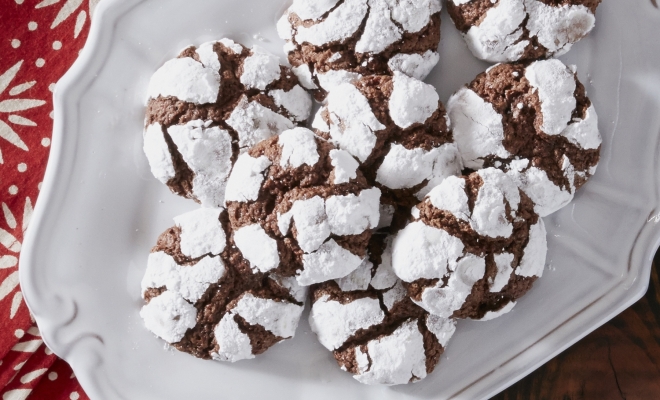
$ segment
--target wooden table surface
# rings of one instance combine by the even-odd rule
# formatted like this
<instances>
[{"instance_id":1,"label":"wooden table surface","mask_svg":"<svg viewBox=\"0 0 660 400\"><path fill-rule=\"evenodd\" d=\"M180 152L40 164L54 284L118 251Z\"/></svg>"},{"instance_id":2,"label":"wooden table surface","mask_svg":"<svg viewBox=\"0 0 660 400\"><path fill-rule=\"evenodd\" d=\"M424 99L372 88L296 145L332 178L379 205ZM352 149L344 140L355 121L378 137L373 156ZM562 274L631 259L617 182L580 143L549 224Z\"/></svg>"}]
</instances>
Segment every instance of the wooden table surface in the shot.
<instances>
[{"instance_id":1,"label":"wooden table surface","mask_svg":"<svg viewBox=\"0 0 660 400\"><path fill-rule=\"evenodd\" d=\"M655 257L649 289L645 297L630 308L574 345L516 384L493 398L499 400L533 400L537 399L560 400L607 400L612 399L641 400L660 400L660 251Z\"/></svg>"}]
</instances>

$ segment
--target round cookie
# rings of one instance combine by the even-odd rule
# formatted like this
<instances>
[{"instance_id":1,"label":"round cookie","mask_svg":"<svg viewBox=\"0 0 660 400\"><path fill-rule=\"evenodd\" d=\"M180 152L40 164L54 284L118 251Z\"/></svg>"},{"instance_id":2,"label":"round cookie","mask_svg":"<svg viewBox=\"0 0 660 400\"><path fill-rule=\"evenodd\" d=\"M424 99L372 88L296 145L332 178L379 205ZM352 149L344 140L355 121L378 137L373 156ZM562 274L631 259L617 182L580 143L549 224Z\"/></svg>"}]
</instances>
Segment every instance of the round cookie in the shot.
<instances>
[{"instance_id":1,"label":"round cookie","mask_svg":"<svg viewBox=\"0 0 660 400\"><path fill-rule=\"evenodd\" d=\"M431 313L444 318L466 318L488 320L510 311L518 299L530 289L533 283L543 272L547 250L546 233L543 221L534 211L532 202L503 171L493 168L487 168L462 177L449 177L431 191L427 197L414 209L412 222L399 232L393 242L392 266L397 276L407 283L407 290L413 301Z\"/></svg>"},{"instance_id":2,"label":"round cookie","mask_svg":"<svg viewBox=\"0 0 660 400\"><path fill-rule=\"evenodd\" d=\"M602 0L447 0L447 7L454 24L462 33L468 47L476 58L492 62L510 62L522 60L533 60L561 56L570 50L572 45L588 34L595 26L595 11Z\"/></svg>"},{"instance_id":3,"label":"round cookie","mask_svg":"<svg viewBox=\"0 0 660 400\"><path fill-rule=\"evenodd\" d=\"M347 153L334 147L305 128L296 128L261 142L239 157L229 178L226 195L227 207L234 232L234 241L254 269L263 272L274 271L285 277L295 276L299 284L304 286L346 276L357 268L365 257L367 245L373 229L378 225L380 190L369 185L358 169L358 163Z\"/></svg>"},{"instance_id":4,"label":"round cookie","mask_svg":"<svg viewBox=\"0 0 660 400\"><path fill-rule=\"evenodd\" d=\"M249 49L228 39L205 43L196 48L192 46L182 51L177 58L168 61L154 73L149 83L144 138L144 150L154 176L169 187L174 193L192 199L208 207L223 206L226 181L238 154L260 141L304 123L308 118L312 103L310 95L301 87L298 80L288 67L280 65L279 58L256 46Z\"/></svg>"},{"instance_id":5,"label":"round cookie","mask_svg":"<svg viewBox=\"0 0 660 400\"><path fill-rule=\"evenodd\" d=\"M601 138L598 128L598 119L594 106L586 95L585 87L578 80L574 68L566 67L560 60L545 60L530 63L499 64L476 77L474 81L454 94L448 102L448 112L453 125L454 136L466 168L477 169L490 166L503 169L534 202L536 212L543 217L555 212L569 203L577 190L594 174L600 158Z\"/></svg>"},{"instance_id":6,"label":"round cookie","mask_svg":"<svg viewBox=\"0 0 660 400\"><path fill-rule=\"evenodd\" d=\"M312 306L309 318L310 327L317 335L320 342L331 351L342 369L353 374L355 379L365 384L393 385L405 384L423 379L435 368L448 341L455 331L455 321L429 314L410 300L402 283L391 269L391 236L382 233L372 235L369 251L369 259L364 261L359 268L346 277L312 286L311 290Z\"/></svg>"},{"instance_id":7,"label":"round cookie","mask_svg":"<svg viewBox=\"0 0 660 400\"><path fill-rule=\"evenodd\" d=\"M393 76L382 75L365 77L353 83L343 83L329 94L323 106L317 113L312 126L318 135L329 140L339 148L351 153L361 164L360 168L369 182L382 190L384 208L390 208L389 213L403 209L407 212L435 186L448 176L460 174L462 167L461 159L454 141L445 109L434 87L396 71Z\"/></svg>"},{"instance_id":8,"label":"round cookie","mask_svg":"<svg viewBox=\"0 0 660 400\"><path fill-rule=\"evenodd\" d=\"M227 214L224 209L202 208L174 218L175 226L165 231L159 238L148 259L148 265L141 284L142 296L146 302L140 312L147 329L179 350L200 358L234 362L243 359L253 358L280 341L293 337L304 307L306 288L300 287L293 278L283 278L273 274L254 273L247 262L233 244Z\"/></svg>"},{"instance_id":9,"label":"round cookie","mask_svg":"<svg viewBox=\"0 0 660 400\"><path fill-rule=\"evenodd\" d=\"M440 18L441 0L408 0L402 1L384 0L295 0L279 21L277 27L279 36L286 41L284 50L302 84L320 101L337 85L370 75L390 74L397 70L419 79L425 78L440 59L437 50L440 38Z\"/></svg>"}]
</instances>

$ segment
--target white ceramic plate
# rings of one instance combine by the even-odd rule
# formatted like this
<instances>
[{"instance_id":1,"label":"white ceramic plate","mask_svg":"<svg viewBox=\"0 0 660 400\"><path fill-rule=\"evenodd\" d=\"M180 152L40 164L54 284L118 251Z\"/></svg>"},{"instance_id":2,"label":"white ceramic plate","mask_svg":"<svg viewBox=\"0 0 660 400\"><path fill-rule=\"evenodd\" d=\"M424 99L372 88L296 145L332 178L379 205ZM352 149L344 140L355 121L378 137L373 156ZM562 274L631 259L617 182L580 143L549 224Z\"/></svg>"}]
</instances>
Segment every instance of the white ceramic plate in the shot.
<instances>
[{"instance_id":1,"label":"white ceramic plate","mask_svg":"<svg viewBox=\"0 0 660 400\"><path fill-rule=\"evenodd\" d=\"M230 364L199 360L182 353L163 350L163 343L144 329L138 314L141 303L139 285L149 250L160 232L172 225L172 217L197 206L173 195L151 176L140 146L147 81L155 69L185 46L227 36L250 46L255 42L280 55L282 42L276 37L275 22L287 5L285 0L102 0L87 45L75 65L57 85L55 93L55 128L45 181L21 259L20 277L24 294L50 349L69 362L91 399L357 399L484 399L512 384L635 302L647 289L652 256L660 240L660 226L653 217L660 211L660 56L660 13L649 0L605 1L598 10L598 27L563 59L578 65L580 76L598 110L604 142L599 171L569 206L546 219L549 237L549 255L544 276L510 314L490 322L461 321L437 370L421 383L391 388L362 386L338 368L331 355L316 340L304 319L294 340L286 341L254 360ZM427 81L436 85L443 100L488 66L472 57L445 14L442 28L441 61Z\"/></svg>"}]
</instances>

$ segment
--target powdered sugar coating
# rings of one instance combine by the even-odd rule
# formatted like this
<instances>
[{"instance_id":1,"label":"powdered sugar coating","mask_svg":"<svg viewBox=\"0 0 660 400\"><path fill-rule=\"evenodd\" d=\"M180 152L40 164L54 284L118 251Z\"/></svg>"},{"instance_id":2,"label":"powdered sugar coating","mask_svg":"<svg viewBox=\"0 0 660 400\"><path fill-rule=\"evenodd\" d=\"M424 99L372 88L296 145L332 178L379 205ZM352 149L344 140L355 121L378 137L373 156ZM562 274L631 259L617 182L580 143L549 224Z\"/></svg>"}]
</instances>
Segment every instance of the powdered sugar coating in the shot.
<instances>
[{"instance_id":1,"label":"powdered sugar coating","mask_svg":"<svg viewBox=\"0 0 660 400\"><path fill-rule=\"evenodd\" d=\"M482 168L483 164L482 158L493 155L502 158L507 158L511 154L503 147L504 131L501 114L497 113L491 104L485 101L472 90L464 87L450 97L447 106L449 117L452 122L455 140L463 160L465 167L475 169Z\"/></svg>"},{"instance_id":2,"label":"powdered sugar coating","mask_svg":"<svg viewBox=\"0 0 660 400\"><path fill-rule=\"evenodd\" d=\"M290 167L297 168L304 164L311 166L315 165L319 160L319 156L313 132L305 128L295 128L284 132L278 137L278 143L282 150L280 162L280 167Z\"/></svg>"},{"instance_id":3,"label":"powdered sugar coating","mask_svg":"<svg viewBox=\"0 0 660 400\"><path fill-rule=\"evenodd\" d=\"M305 64L300 65L292 68L292 70L298 78L300 82L303 87L310 90L317 89L318 87L314 82L312 76L309 66Z\"/></svg>"},{"instance_id":4,"label":"powdered sugar coating","mask_svg":"<svg viewBox=\"0 0 660 400\"><path fill-rule=\"evenodd\" d=\"M448 143L428 151L420 148L408 149L401 145L394 143L391 147L377 171L376 181L385 186L392 189L402 189L411 188L427 181L426 185L417 192L418 198L423 198L430 190L449 176L460 174L461 168L461 161L456 145L452 143Z\"/></svg>"},{"instance_id":5,"label":"powdered sugar coating","mask_svg":"<svg viewBox=\"0 0 660 400\"><path fill-rule=\"evenodd\" d=\"M441 7L440 0L401 1L383 0L345 0L339 3L333 0L317 2L311 0L295 1L277 22L277 30L279 37L285 40L284 50L287 54L298 75L306 77L300 79L305 87L312 90L319 101L340 84L347 83L368 75L392 73L398 71L411 74L420 79L424 78L438 61L437 46L439 39L439 14ZM411 39L410 34L425 32L418 41ZM379 55L385 63L372 63L375 55ZM328 47L334 52L327 55ZM347 65L347 60L354 60Z\"/></svg>"},{"instance_id":6,"label":"powdered sugar coating","mask_svg":"<svg viewBox=\"0 0 660 400\"><path fill-rule=\"evenodd\" d=\"M516 274L525 277L541 277L544 269L547 252L547 235L544 223L542 219L539 219L538 222L530 227L529 239L518 269L516 269Z\"/></svg>"},{"instance_id":7,"label":"powdered sugar coating","mask_svg":"<svg viewBox=\"0 0 660 400\"><path fill-rule=\"evenodd\" d=\"M219 361L225 361L234 362L245 359L251 359L255 357L252 351L252 347L249 336L241 331L240 328L234 319L234 314L230 312L225 314L214 330L214 334L218 347L218 351L211 354L213 359Z\"/></svg>"},{"instance_id":8,"label":"powdered sugar coating","mask_svg":"<svg viewBox=\"0 0 660 400\"><path fill-rule=\"evenodd\" d=\"M399 28L391 19L391 10L386 1L378 0L369 0L369 14L367 18L363 32L355 47L355 51L359 53L382 53L387 47L401 39L402 34Z\"/></svg>"},{"instance_id":9,"label":"powdered sugar coating","mask_svg":"<svg viewBox=\"0 0 660 400\"><path fill-rule=\"evenodd\" d=\"M429 193L428 198L435 208L451 212L456 218L468 222L474 231L481 235L492 237L510 237L514 228L508 219L516 217L516 211L520 202L520 196L517 185L503 171L492 168L487 168L476 172L481 178L483 182L478 192L471 212L468 205L468 198L465 192L465 185L464 178L449 177L437 186ZM512 212L507 212L507 204Z\"/></svg>"},{"instance_id":10,"label":"powdered sugar coating","mask_svg":"<svg viewBox=\"0 0 660 400\"><path fill-rule=\"evenodd\" d=\"M143 133L144 141L143 150L149 163L152 174L161 182L166 183L175 176L175 171L171 155L160 124L155 123L148 126Z\"/></svg>"},{"instance_id":11,"label":"powdered sugar coating","mask_svg":"<svg viewBox=\"0 0 660 400\"><path fill-rule=\"evenodd\" d=\"M346 304L342 304L337 301L329 300L329 295L324 295L315 302L309 316L309 323L312 331L316 333L320 343L329 350L334 350L341 346L346 340L360 329L364 329L382 322L385 316L384 312L381 309L378 299L370 298L364 298L356 300Z\"/></svg>"},{"instance_id":12,"label":"powdered sugar coating","mask_svg":"<svg viewBox=\"0 0 660 400\"><path fill-rule=\"evenodd\" d=\"M508 302L502 309L495 311L490 311L485 314L479 321L489 321L499 317L508 313L512 310L517 303L515 302Z\"/></svg>"},{"instance_id":13,"label":"powdered sugar coating","mask_svg":"<svg viewBox=\"0 0 660 400\"><path fill-rule=\"evenodd\" d=\"M506 203L511 209L511 217L516 217L515 212L520 202L520 196L518 188L515 184L505 173L500 170L491 168L476 171L482 179L483 183L479 190L472 212L471 221L470 225L475 231L481 235L493 237L508 237L512 234L513 228L507 217Z\"/></svg>"},{"instance_id":14,"label":"powdered sugar coating","mask_svg":"<svg viewBox=\"0 0 660 400\"><path fill-rule=\"evenodd\" d=\"M362 75L358 73L342 70L329 70L325 72L315 72L315 76L317 77L319 84L326 92L331 92L336 89L343 84L352 83L362 78Z\"/></svg>"},{"instance_id":15,"label":"powdered sugar coating","mask_svg":"<svg viewBox=\"0 0 660 400\"><path fill-rule=\"evenodd\" d=\"M576 106L576 100L574 96L576 85L574 75L571 70L558 60L543 60L532 63L526 68L525 75L532 88L538 89L538 94L541 104L541 109L543 116L543 123L541 128L544 133L551 135L556 135L564 131L571 120L572 113Z\"/></svg>"},{"instance_id":16,"label":"powdered sugar coating","mask_svg":"<svg viewBox=\"0 0 660 400\"><path fill-rule=\"evenodd\" d=\"M427 328L435 335L439 343L444 347L446 346L449 340L453 335L456 329L456 321L452 319L446 319L432 314L427 317L426 324Z\"/></svg>"},{"instance_id":17,"label":"powdered sugar coating","mask_svg":"<svg viewBox=\"0 0 660 400\"><path fill-rule=\"evenodd\" d=\"M442 277L450 270L455 270L459 257L463 256L464 245L459 239L440 229L429 226L420 221L413 221L398 233L393 243L392 267L398 277L407 282L411 282L418 279L433 279Z\"/></svg>"},{"instance_id":18,"label":"powdered sugar coating","mask_svg":"<svg viewBox=\"0 0 660 400\"><path fill-rule=\"evenodd\" d=\"M170 343L175 343L181 340L184 336L187 330L195 326L197 311L194 306L187 302L178 294L172 291L166 291L159 296L153 299L140 310L140 316L143 320L147 329L159 337Z\"/></svg>"},{"instance_id":19,"label":"powdered sugar coating","mask_svg":"<svg viewBox=\"0 0 660 400\"><path fill-rule=\"evenodd\" d=\"M240 77L240 81L247 89L254 89L265 90L267 86L280 77L280 63L278 57L266 51L258 45L252 47L251 54L243 61L243 72Z\"/></svg>"},{"instance_id":20,"label":"powdered sugar coating","mask_svg":"<svg viewBox=\"0 0 660 400\"><path fill-rule=\"evenodd\" d=\"M287 118L254 101L248 101L246 96L243 96L229 117L226 122L230 126L237 132L239 139L239 147L244 148L249 148L260 141L277 135L286 130L294 128L293 122Z\"/></svg>"},{"instance_id":21,"label":"powdered sugar coating","mask_svg":"<svg viewBox=\"0 0 660 400\"><path fill-rule=\"evenodd\" d=\"M560 56L569 51L573 44L589 33L595 27L595 16L588 8L582 5L565 5L561 7L554 7L537 0L525 0L525 4L526 10L529 15L529 19L526 26L529 31L530 36L535 36L540 44L544 46L550 54L556 57Z\"/></svg>"},{"instance_id":22,"label":"powdered sugar coating","mask_svg":"<svg viewBox=\"0 0 660 400\"><path fill-rule=\"evenodd\" d=\"M445 286L441 286L441 281L433 287L424 290L421 301L416 301L416 303L432 314L445 318L451 317L454 312L460 309L471 292L475 283L484 277L486 265L484 258L469 254L458 261L454 270Z\"/></svg>"},{"instance_id":23,"label":"powdered sugar coating","mask_svg":"<svg viewBox=\"0 0 660 400\"><path fill-rule=\"evenodd\" d=\"M411 0L405 0L401 1L390 1L392 9L392 19L402 26L404 31L413 33L422 30L429 22L432 15L441 12L442 5L439 0L423 0L419 1Z\"/></svg>"},{"instance_id":24,"label":"powdered sugar coating","mask_svg":"<svg viewBox=\"0 0 660 400\"><path fill-rule=\"evenodd\" d=\"M434 87L424 83L414 78L409 77L399 72L395 72L393 80L393 90L390 96L389 103L390 116L396 125L404 129L410 127L411 125L424 123L438 108L439 97Z\"/></svg>"},{"instance_id":25,"label":"powdered sugar coating","mask_svg":"<svg viewBox=\"0 0 660 400\"><path fill-rule=\"evenodd\" d=\"M279 264L280 260L276 241L269 236L259 224L254 224L240 228L234 232L234 240L237 246L243 255L251 264L252 268L261 272L266 272L276 268Z\"/></svg>"},{"instance_id":26,"label":"powdered sugar coating","mask_svg":"<svg viewBox=\"0 0 660 400\"><path fill-rule=\"evenodd\" d=\"M582 5L569 4L561 5L550 5L538 0L501 0L493 6L487 9L484 16L476 19L477 23L471 23L469 29L463 34L469 48L477 58L493 62L508 62L531 58L558 57L569 51L572 45L590 32L595 24L595 17L590 9ZM470 2L453 0L453 4L457 7ZM532 39L539 44L532 48ZM539 53L538 45L543 46ZM528 55L530 48L534 49ZM456 13L462 13L458 9Z\"/></svg>"},{"instance_id":27,"label":"powdered sugar coating","mask_svg":"<svg viewBox=\"0 0 660 400\"><path fill-rule=\"evenodd\" d=\"M378 188L369 188L361 191L357 196L353 193L343 196L330 196L326 201L326 211L330 228L333 234L338 235L357 235L369 229L373 229L377 226L379 219L379 204L381 192Z\"/></svg>"},{"instance_id":28,"label":"powdered sugar coating","mask_svg":"<svg viewBox=\"0 0 660 400\"><path fill-rule=\"evenodd\" d=\"M256 158L251 157L249 154L245 153L239 156L235 164L231 174L228 179L227 184L225 197L227 201L236 201L243 202L257 199L261 185L264 179L264 171L271 165L271 161L267 157L263 156Z\"/></svg>"},{"instance_id":29,"label":"powdered sugar coating","mask_svg":"<svg viewBox=\"0 0 660 400\"><path fill-rule=\"evenodd\" d=\"M365 259L356 270L343 278L335 279L335 281L342 291L348 291L367 290L371 280L371 272L373 265L368 259Z\"/></svg>"},{"instance_id":30,"label":"powdered sugar coating","mask_svg":"<svg viewBox=\"0 0 660 400\"><path fill-rule=\"evenodd\" d=\"M207 254L212 255L218 255L225 249L226 243L226 234L219 220L219 216L224 209L199 208L200 209L183 214L174 218L175 223L181 230L180 238L181 238L180 246L182 254L191 258L197 258Z\"/></svg>"},{"instance_id":31,"label":"powdered sugar coating","mask_svg":"<svg viewBox=\"0 0 660 400\"><path fill-rule=\"evenodd\" d=\"M205 67L210 68L216 71L220 71L221 65L220 61L217 54L214 50L215 41L211 41L201 44L195 51L200 61Z\"/></svg>"},{"instance_id":32,"label":"powdered sugar coating","mask_svg":"<svg viewBox=\"0 0 660 400\"><path fill-rule=\"evenodd\" d=\"M224 263L219 257L204 257L192 266L185 265L185 266L178 265L174 259L169 255L161 251L149 254L146 272L141 283L143 293L149 288L153 288L166 287L168 291L176 292L183 298L191 302L195 302L200 299L209 286L222 278L226 271Z\"/></svg>"},{"instance_id":33,"label":"powdered sugar coating","mask_svg":"<svg viewBox=\"0 0 660 400\"><path fill-rule=\"evenodd\" d=\"M183 101L199 104L212 103L216 101L218 96L220 85L220 76L218 70L211 65L205 66L201 63L188 57L169 60L152 75L147 91L148 98L168 97L169 96L175 97Z\"/></svg>"},{"instance_id":34,"label":"powdered sugar coating","mask_svg":"<svg viewBox=\"0 0 660 400\"><path fill-rule=\"evenodd\" d=\"M363 259L340 246L334 239L330 239L322 244L316 251L307 254L303 254L302 258L303 262L303 269L296 277L299 284L303 286L307 286L329 280L343 277L349 274L359 267Z\"/></svg>"},{"instance_id":35,"label":"powdered sugar coating","mask_svg":"<svg viewBox=\"0 0 660 400\"><path fill-rule=\"evenodd\" d=\"M414 302L431 314L445 318L469 318L480 319L490 312L494 312L516 300L530 289L535 276L526 271L543 269L547 247L542 220L533 213L533 205L509 177L500 169L486 168L464 177L449 177L431 191L424 201L417 206L412 214L413 221L397 234L393 242L392 267L399 278L408 283L408 294ZM529 255L524 267L522 261L527 251Z\"/></svg>"},{"instance_id":36,"label":"powdered sugar coating","mask_svg":"<svg viewBox=\"0 0 660 400\"><path fill-rule=\"evenodd\" d=\"M308 287L303 286L299 285L295 277L283 277L277 274L270 273L268 277L279 285L287 289L292 297L297 301L304 304L307 297Z\"/></svg>"},{"instance_id":37,"label":"powdered sugar coating","mask_svg":"<svg viewBox=\"0 0 660 400\"><path fill-rule=\"evenodd\" d=\"M277 222L279 231L283 235L287 235L290 229L292 219L296 227L296 233L295 237L300 247L304 252L303 259L304 270L298 275L298 280L301 285L307 285L345 276L359 266L362 260L337 244L334 240L326 241L330 234L341 235L350 235L359 234L376 226L378 219L378 208L380 193L378 189L373 188L363 190L357 195L351 194L343 196L331 196L325 200L319 196L315 196L309 199L296 200L286 213L278 214Z\"/></svg>"},{"instance_id":38,"label":"powdered sugar coating","mask_svg":"<svg viewBox=\"0 0 660 400\"><path fill-rule=\"evenodd\" d=\"M494 255L494 260L497 267L497 273L495 277L490 284L489 288L490 292L498 292L502 290L509 282L511 274L513 271L512 263L515 255L505 252L498 254Z\"/></svg>"},{"instance_id":39,"label":"powdered sugar coating","mask_svg":"<svg viewBox=\"0 0 660 400\"><path fill-rule=\"evenodd\" d=\"M279 89L269 90L269 96L273 98L277 106L285 108L289 114L293 117L295 121L302 122L306 121L309 116L312 105L312 101L310 97L300 85L295 85L291 90L287 91Z\"/></svg>"},{"instance_id":40,"label":"powdered sugar coating","mask_svg":"<svg viewBox=\"0 0 660 400\"><path fill-rule=\"evenodd\" d=\"M232 165L231 159L233 154L231 145L232 139L227 131L216 126L208 127L209 122L198 120L193 120L184 125L172 125L167 130L183 159L193 173L192 190L195 197L204 207L218 207L224 204L225 187Z\"/></svg>"},{"instance_id":41,"label":"powdered sugar coating","mask_svg":"<svg viewBox=\"0 0 660 400\"><path fill-rule=\"evenodd\" d=\"M289 232L291 220L295 223L296 231L296 239L301 249L306 253L310 253L318 249L330 235L331 231L325 210L325 200L317 195L309 199L296 200L290 210L284 214L278 215L278 226L281 233L285 235Z\"/></svg>"},{"instance_id":42,"label":"powdered sugar coating","mask_svg":"<svg viewBox=\"0 0 660 400\"><path fill-rule=\"evenodd\" d=\"M342 149L347 151L361 161L365 161L375 146L377 138L373 132L386 128L375 116L366 98L354 85L347 83L339 86L328 95L327 102L327 109L331 119L330 134L333 141Z\"/></svg>"},{"instance_id":43,"label":"powdered sugar coating","mask_svg":"<svg viewBox=\"0 0 660 400\"><path fill-rule=\"evenodd\" d=\"M243 46L237 43L230 39L226 38L221 39L216 42L218 42L222 44L226 47L230 49L233 53L237 54L241 54L243 50Z\"/></svg>"},{"instance_id":44,"label":"powdered sugar coating","mask_svg":"<svg viewBox=\"0 0 660 400\"><path fill-rule=\"evenodd\" d=\"M592 103L586 111L586 115L584 119L574 120L561 134L567 138L572 143L584 149L596 149L600 147L602 143L602 139L598 127L598 117L595 108ZM595 172L589 172L589 175L593 175Z\"/></svg>"},{"instance_id":45,"label":"powdered sugar coating","mask_svg":"<svg viewBox=\"0 0 660 400\"><path fill-rule=\"evenodd\" d=\"M231 312L241 316L247 322L252 325L260 325L275 335L282 338L290 338L294 336L303 308L303 307L292 303L257 297L250 293L242 295L235 306L231 308Z\"/></svg>"},{"instance_id":46,"label":"powdered sugar coating","mask_svg":"<svg viewBox=\"0 0 660 400\"><path fill-rule=\"evenodd\" d=\"M475 57L492 62L502 62L516 60L522 57L525 49L530 42L526 40L520 40L523 34L522 24L526 16L523 0L500 0L496 6L489 9L480 24L471 27L464 37L468 47Z\"/></svg>"},{"instance_id":47,"label":"powdered sugar coating","mask_svg":"<svg viewBox=\"0 0 660 400\"><path fill-rule=\"evenodd\" d=\"M406 54L402 53L394 56L388 61L388 67L393 73L396 71L403 73L411 77L421 80L427 76L439 61L439 55L436 51L428 50L424 53L420 54Z\"/></svg>"},{"instance_id":48,"label":"powdered sugar coating","mask_svg":"<svg viewBox=\"0 0 660 400\"><path fill-rule=\"evenodd\" d=\"M360 382L366 384L396 385L409 383L411 380L422 379L426 377L426 357L424 349L424 340L415 320L405 322L392 333L378 340L372 340L367 343L367 355L361 355L362 351L358 346L355 350L359 373L353 377Z\"/></svg>"},{"instance_id":49,"label":"powdered sugar coating","mask_svg":"<svg viewBox=\"0 0 660 400\"><path fill-rule=\"evenodd\" d=\"M576 190L590 178L599 160L599 152L602 141L598 128L598 118L593 105L586 96L584 88L577 79L574 67L568 67L558 60L552 59L523 64L501 64L494 66L476 78L470 85L459 90L448 102L448 109L457 143L466 167L476 169L493 166L505 171L513 180L535 203L535 210L541 217L546 216L562 208L572 200ZM507 79L511 79L512 91L523 96L513 104L508 104L507 95L492 88L508 85Z\"/></svg>"},{"instance_id":50,"label":"powdered sugar coating","mask_svg":"<svg viewBox=\"0 0 660 400\"><path fill-rule=\"evenodd\" d=\"M378 266L376 271L370 283L373 288L379 290L384 290L389 289L395 286L399 280L392 268L392 236L390 236L386 239L385 248L381 256L381 262Z\"/></svg>"},{"instance_id":51,"label":"powdered sugar coating","mask_svg":"<svg viewBox=\"0 0 660 400\"><path fill-rule=\"evenodd\" d=\"M251 51L228 38L204 43L197 47L190 46L181 51L177 58L167 62L152 76L147 103L144 150L150 162L154 175L177 195L192 199L206 207L218 207L224 204L224 194L226 179L238 154L260 141L302 124L308 119L311 108L311 99L289 68L281 65L277 57L256 46ZM158 126L163 133L157 135ZM221 85L220 70L223 75Z\"/></svg>"},{"instance_id":52,"label":"powdered sugar coating","mask_svg":"<svg viewBox=\"0 0 660 400\"><path fill-rule=\"evenodd\" d=\"M368 9L367 0L345 0L342 4L337 7L322 21L308 27L299 27L295 35L295 40L299 43L308 43L319 46L328 43L336 41L340 41L349 37L358 29Z\"/></svg>"},{"instance_id":53,"label":"powdered sugar coating","mask_svg":"<svg viewBox=\"0 0 660 400\"><path fill-rule=\"evenodd\" d=\"M433 206L440 210L445 210L450 212L458 219L465 221L470 221L471 212L469 208L467 195L465 192L465 179L455 176L451 176L444 180L429 193L427 197Z\"/></svg>"},{"instance_id":54,"label":"powdered sugar coating","mask_svg":"<svg viewBox=\"0 0 660 400\"><path fill-rule=\"evenodd\" d=\"M294 0L289 10L289 11L297 14L300 18L304 20L321 18L324 14L332 9L340 0Z\"/></svg>"},{"instance_id":55,"label":"powdered sugar coating","mask_svg":"<svg viewBox=\"0 0 660 400\"><path fill-rule=\"evenodd\" d=\"M547 216L559 210L571 202L574 197L574 187L569 190L561 188L552 182L545 171L533 166L529 166L529 160L524 159L510 162L510 167L507 173L513 180L517 184L519 188L525 192L535 204L535 211L541 216Z\"/></svg>"},{"instance_id":56,"label":"powdered sugar coating","mask_svg":"<svg viewBox=\"0 0 660 400\"><path fill-rule=\"evenodd\" d=\"M332 149L329 154L331 158L331 163L334 168L334 184L348 183L351 179L355 179L357 176L356 172L360 164L347 152L343 150Z\"/></svg>"}]
</instances>

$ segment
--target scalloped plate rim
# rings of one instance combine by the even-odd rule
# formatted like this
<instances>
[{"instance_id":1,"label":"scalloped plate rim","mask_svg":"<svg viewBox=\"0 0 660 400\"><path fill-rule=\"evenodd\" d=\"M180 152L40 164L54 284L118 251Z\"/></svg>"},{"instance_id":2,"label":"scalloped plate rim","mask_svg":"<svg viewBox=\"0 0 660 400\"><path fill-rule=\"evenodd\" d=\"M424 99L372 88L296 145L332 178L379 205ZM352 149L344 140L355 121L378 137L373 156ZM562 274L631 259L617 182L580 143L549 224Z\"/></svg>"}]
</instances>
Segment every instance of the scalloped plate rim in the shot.
<instances>
[{"instance_id":1,"label":"scalloped plate rim","mask_svg":"<svg viewBox=\"0 0 660 400\"><path fill-rule=\"evenodd\" d=\"M116 20L144 0L104 0L97 6L87 42L80 56L58 83L54 92L54 106L55 116L51 150L41 192L33 214L30 228L26 233L23 249L20 256L19 276L26 303L38 322L42 322L48 327L53 318L40 313L38 294L33 291L32 278L36 268L33 261L34 255L38 250L37 246L39 229L47 222L49 209L53 207L54 198L60 189L55 184L65 182L70 184L70 177L65 173L70 160L62 160L62 141L67 132L76 131L70 127L78 122L70 117L78 114L79 99L73 94L82 92L92 79L93 71L89 67L107 55L107 48L111 45ZM504 380L497 384L492 375L498 373L494 371L454 395L458 397L471 396L490 397L521 379L611 319L641 298L648 288L653 255L660 245L660 229L654 224L646 223L640 231L629 256L629 273L621 279L620 284L612 291L598 300L615 297L620 300L614 310L598 318L585 329L575 331L570 322L560 326L569 333L552 332L545 337L559 339L560 345L549 352L542 349L543 357L536 359L523 370L510 372ZM45 328L41 332L44 341L56 354L69 362L86 391L93 397L103 398L106 393L99 383L104 379L99 375L99 369L90 370L70 359L70 354L74 346L93 348L81 340L74 341L69 348L59 347L53 339L58 333ZM519 353L518 357L540 343L538 342ZM660 142L660 131L656 138L656 148ZM650 211L649 217L653 217L658 208ZM660 177L656 176L656 184L660 187ZM512 359L501 365L504 369Z\"/></svg>"}]
</instances>

